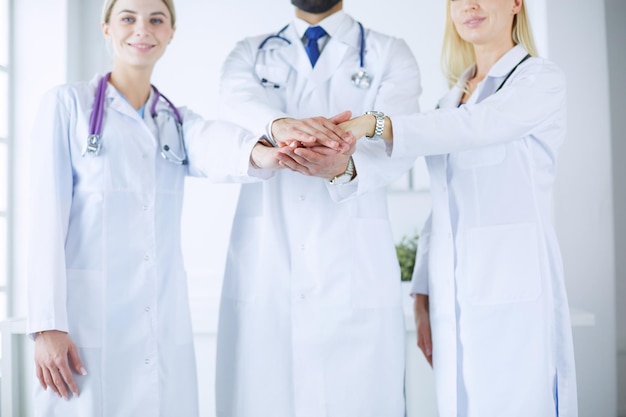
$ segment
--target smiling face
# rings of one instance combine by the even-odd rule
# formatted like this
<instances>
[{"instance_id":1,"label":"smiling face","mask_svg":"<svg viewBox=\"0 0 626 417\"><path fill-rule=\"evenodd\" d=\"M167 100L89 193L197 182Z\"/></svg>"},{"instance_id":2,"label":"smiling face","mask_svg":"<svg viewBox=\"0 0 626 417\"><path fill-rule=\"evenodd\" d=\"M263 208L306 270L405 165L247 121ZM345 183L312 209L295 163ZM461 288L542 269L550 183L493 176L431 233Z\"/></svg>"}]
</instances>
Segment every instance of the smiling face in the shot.
<instances>
[{"instance_id":1,"label":"smiling face","mask_svg":"<svg viewBox=\"0 0 626 417\"><path fill-rule=\"evenodd\" d=\"M519 12L522 4L522 0L449 0L450 16L453 22L457 32L462 39L476 46L487 46L507 44L513 45L512 36L512 28L514 16Z\"/></svg>"},{"instance_id":2,"label":"smiling face","mask_svg":"<svg viewBox=\"0 0 626 417\"><path fill-rule=\"evenodd\" d=\"M173 27L171 14L165 3L161 0L116 0L112 8L108 20L102 23L102 29L105 36L110 40L116 67L122 65L140 68L151 69L165 51L174 34L175 28Z\"/></svg>"}]
</instances>

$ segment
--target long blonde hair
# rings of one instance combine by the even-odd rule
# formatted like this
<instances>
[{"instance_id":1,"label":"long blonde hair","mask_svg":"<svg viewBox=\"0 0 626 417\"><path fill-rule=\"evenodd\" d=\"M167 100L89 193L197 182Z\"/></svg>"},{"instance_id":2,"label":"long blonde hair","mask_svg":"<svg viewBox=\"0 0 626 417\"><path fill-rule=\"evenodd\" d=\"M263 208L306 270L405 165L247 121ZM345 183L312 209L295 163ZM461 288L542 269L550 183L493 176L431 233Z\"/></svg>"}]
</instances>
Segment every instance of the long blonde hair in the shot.
<instances>
[{"instance_id":1,"label":"long blonde hair","mask_svg":"<svg viewBox=\"0 0 626 417\"><path fill-rule=\"evenodd\" d=\"M114 6L117 0L105 0L103 5L101 17L101 21L108 24L110 19L112 9ZM170 13L171 17L171 27L174 28L176 21L176 13L174 4L174 0L162 0L168 9Z\"/></svg>"},{"instance_id":2,"label":"long blonde hair","mask_svg":"<svg viewBox=\"0 0 626 417\"><path fill-rule=\"evenodd\" d=\"M465 70L476 62L474 51L472 44L462 39L457 32L451 17L450 6L450 0L446 0L446 18L442 50L441 59L441 64L444 75L448 82L449 88L456 84ZM538 56L527 12L526 13L525 2L522 2L519 12L514 16L512 28L512 39L515 45L521 44L531 56Z\"/></svg>"}]
</instances>

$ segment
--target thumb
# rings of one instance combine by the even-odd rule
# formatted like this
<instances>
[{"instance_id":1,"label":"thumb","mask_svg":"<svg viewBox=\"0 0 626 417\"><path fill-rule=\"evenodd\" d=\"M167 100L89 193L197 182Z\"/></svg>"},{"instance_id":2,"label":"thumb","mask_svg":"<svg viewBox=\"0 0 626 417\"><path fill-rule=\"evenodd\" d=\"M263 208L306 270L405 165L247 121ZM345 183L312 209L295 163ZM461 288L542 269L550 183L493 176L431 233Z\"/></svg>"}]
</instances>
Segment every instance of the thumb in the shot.
<instances>
[{"instance_id":1,"label":"thumb","mask_svg":"<svg viewBox=\"0 0 626 417\"><path fill-rule=\"evenodd\" d=\"M349 109L345 111L340 113L330 118L329 120L336 124L339 124L347 121L351 119L352 115L352 113Z\"/></svg>"},{"instance_id":2,"label":"thumb","mask_svg":"<svg viewBox=\"0 0 626 417\"><path fill-rule=\"evenodd\" d=\"M69 347L68 355L69 355L70 362L76 372L81 375L86 376L87 372L83 366L82 362L80 359L76 346L72 342Z\"/></svg>"}]
</instances>

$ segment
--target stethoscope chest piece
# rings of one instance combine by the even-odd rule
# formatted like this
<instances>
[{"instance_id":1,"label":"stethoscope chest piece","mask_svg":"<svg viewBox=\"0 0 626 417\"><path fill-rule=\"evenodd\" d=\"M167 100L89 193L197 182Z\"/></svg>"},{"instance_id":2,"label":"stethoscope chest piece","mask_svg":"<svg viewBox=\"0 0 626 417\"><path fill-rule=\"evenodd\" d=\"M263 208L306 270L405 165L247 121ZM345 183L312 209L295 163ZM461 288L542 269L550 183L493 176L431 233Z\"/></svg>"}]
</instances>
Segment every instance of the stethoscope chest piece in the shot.
<instances>
[{"instance_id":1,"label":"stethoscope chest piece","mask_svg":"<svg viewBox=\"0 0 626 417\"><path fill-rule=\"evenodd\" d=\"M354 73L351 78L352 83L357 87L362 89L366 89L370 88L372 81L371 77L362 67L358 72Z\"/></svg>"},{"instance_id":2,"label":"stethoscope chest piece","mask_svg":"<svg viewBox=\"0 0 626 417\"><path fill-rule=\"evenodd\" d=\"M83 156L86 154L98 155L100 151L101 147L100 140L100 135L94 134L92 134L88 136L87 145L82 155Z\"/></svg>"}]
</instances>

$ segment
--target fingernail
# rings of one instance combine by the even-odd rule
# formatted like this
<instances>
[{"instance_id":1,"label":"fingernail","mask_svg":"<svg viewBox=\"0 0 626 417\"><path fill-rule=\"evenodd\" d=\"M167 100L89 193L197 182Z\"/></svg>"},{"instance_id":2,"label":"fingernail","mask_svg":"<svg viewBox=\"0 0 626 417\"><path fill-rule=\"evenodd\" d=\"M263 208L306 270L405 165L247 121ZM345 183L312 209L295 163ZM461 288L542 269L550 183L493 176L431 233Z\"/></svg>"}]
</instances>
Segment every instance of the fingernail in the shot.
<instances>
[{"instance_id":1,"label":"fingernail","mask_svg":"<svg viewBox=\"0 0 626 417\"><path fill-rule=\"evenodd\" d=\"M83 367L82 368L81 366L80 373L82 376L86 376L87 374L87 372L85 368Z\"/></svg>"}]
</instances>

